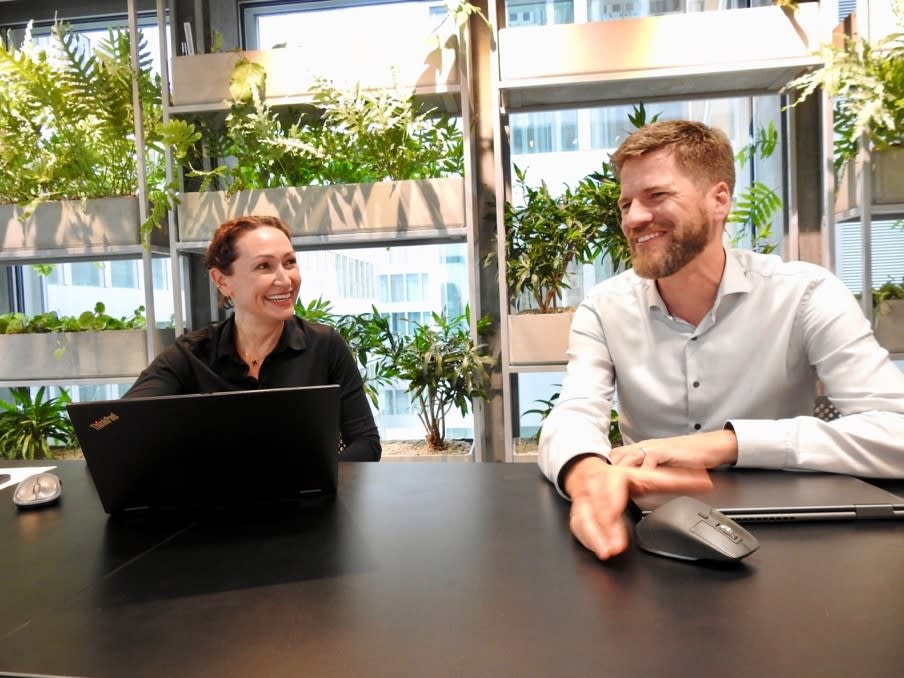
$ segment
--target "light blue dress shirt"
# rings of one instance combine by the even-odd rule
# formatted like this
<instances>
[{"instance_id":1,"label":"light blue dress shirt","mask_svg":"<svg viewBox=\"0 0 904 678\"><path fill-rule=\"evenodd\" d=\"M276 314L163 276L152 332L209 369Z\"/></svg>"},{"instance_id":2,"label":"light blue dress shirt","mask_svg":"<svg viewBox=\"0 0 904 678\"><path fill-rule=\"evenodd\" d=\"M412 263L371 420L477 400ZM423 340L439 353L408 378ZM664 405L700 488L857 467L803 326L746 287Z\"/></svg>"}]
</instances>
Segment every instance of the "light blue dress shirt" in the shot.
<instances>
[{"instance_id":1,"label":"light blue dress shirt","mask_svg":"<svg viewBox=\"0 0 904 678\"><path fill-rule=\"evenodd\" d=\"M589 452L607 456L610 448L607 434L611 404L617 392L620 425L625 443L722 429L729 421L738 436L738 466L827 471L874 477L904 477L904 374L890 361L886 350L879 346L855 298L839 279L823 268L804 262L783 262L780 257L730 249L714 306L697 327L670 315L653 280L642 279L629 270L594 287L575 312L569 339L569 361L557 404L544 423L539 448L539 466L554 484L563 466L576 455ZM843 416L830 423L812 416L819 383Z\"/></svg>"}]
</instances>

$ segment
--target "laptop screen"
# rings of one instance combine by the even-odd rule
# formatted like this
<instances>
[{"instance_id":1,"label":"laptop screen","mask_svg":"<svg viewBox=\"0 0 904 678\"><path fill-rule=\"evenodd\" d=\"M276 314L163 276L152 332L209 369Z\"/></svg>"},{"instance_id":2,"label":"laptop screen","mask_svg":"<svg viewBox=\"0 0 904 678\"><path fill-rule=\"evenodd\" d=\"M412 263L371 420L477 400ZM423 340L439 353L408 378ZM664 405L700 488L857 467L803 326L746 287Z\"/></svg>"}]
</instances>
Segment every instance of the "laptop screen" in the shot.
<instances>
[{"instance_id":1,"label":"laptop screen","mask_svg":"<svg viewBox=\"0 0 904 678\"><path fill-rule=\"evenodd\" d=\"M312 495L334 495L338 474L339 389L338 385L258 390L74 403L67 407L102 505L108 513L141 508L221 507L249 503L275 503Z\"/></svg>"}]
</instances>

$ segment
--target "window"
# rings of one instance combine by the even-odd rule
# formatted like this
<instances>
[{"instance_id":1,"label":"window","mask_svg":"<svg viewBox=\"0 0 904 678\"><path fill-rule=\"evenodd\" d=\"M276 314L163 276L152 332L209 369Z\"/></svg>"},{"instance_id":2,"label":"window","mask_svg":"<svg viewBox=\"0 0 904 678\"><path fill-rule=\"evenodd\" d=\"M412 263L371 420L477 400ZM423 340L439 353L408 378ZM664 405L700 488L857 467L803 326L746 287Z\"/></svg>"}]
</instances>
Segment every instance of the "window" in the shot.
<instances>
[{"instance_id":1,"label":"window","mask_svg":"<svg viewBox=\"0 0 904 678\"><path fill-rule=\"evenodd\" d=\"M110 283L113 288L138 288L138 281L137 268L138 264L135 260L110 261Z\"/></svg>"},{"instance_id":2,"label":"window","mask_svg":"<svg viewBox=\"0 0 904 678\"><path fill-rule=\"evenodd\" d=\"M71 284L75 286L82 286L99 287L103 286L103 269L97 262L80 262L70 264L70 276Z\"/></svg>"}]
</instances>

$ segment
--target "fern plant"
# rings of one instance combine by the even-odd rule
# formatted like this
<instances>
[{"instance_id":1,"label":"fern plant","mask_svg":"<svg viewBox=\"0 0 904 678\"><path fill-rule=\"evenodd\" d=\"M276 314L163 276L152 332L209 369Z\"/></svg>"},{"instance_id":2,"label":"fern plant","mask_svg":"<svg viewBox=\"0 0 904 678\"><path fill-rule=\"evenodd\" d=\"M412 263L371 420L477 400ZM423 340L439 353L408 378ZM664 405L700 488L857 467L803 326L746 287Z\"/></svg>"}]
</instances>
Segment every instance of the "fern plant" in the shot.
<instances>
[{"instance_id":1,"label":"fern plant","mask_svg":"<svg viewBox=\"0 0 904 678\"><path fill-rule=\"evenodd\" d=\"M834 164L837 176L845 165L856 157L861 139L865 137L873 150L879 151L904 145L904 29L904 0L891 0L896 18L896 31L873 43L861 38L845 37L842 45L827 44L822 46L816 54L824 66L802 75L789 83L786 88L796 95L793 105L805 100L820 88L833 98L835 142L834 149Z\"/></svg>"},{"instance_id":2,"label":"fern plant","mask_svg":"<svg viewBox=\"0 0 904 678\"><path fill-rule=\"evenodd\" d=\"M160 223L167 209L176 204L176 186L165 182L164 147L171 146L176 157L183 157L200 137L191 124L178 119L163 123L159 77L152 75L148 45L139 32L139 67L136 73L141 104L147 158L136 157L129 34L124 29L112 29L91 53L67 25L57 23L52 29L49 49L41 51L32 40L29 25L22 48L9 50L0 45L0 203L20 204L27 218L42 201L136 195L138 188L138 162L148 169L149 216L140 229L145 242L152 228Z\"/></svg>"},{"instance_id":3,"label":"fern plant","mask_svg":"<svg viewBox=\"0 0 904 678\"><path fill-rule=\"evenodd\" d=\"M204 135L211 153L221 164L209 171L191 167L188 175L201 179L200 189L224 188L230 193L247 189L429 178L463 174L463 137L452 119L433 110L421 110L414 101L413 93L399 89L369 91L356 87L344 90L321 78L311 86L312 105L304 110L289 110L277 113L266 103L266 74L263 67L240 58L233 69L230 90L233 100L223 128L204 126Z\"/></svg>"},{"instance_id":4,"label":"fern plant","mask_svg":"<svg viewBox=\"0 0 904 678\"><path fill-rule=\"evenodd\" d=\"M737 244L746 236L750 236L752 250L764 253L772 253L776 247L772 242L772 224L774 216L782 207L783 201L776 191L759 181L753 181L736 199L727 222L740 225L732 241L733 246ZM741 168L758 160L765 160L773 155L778 143L778 135L774 123L770 122L767 127L759 129L753 141L738 152L736 156Z\"/></svg>"}]
</instances>

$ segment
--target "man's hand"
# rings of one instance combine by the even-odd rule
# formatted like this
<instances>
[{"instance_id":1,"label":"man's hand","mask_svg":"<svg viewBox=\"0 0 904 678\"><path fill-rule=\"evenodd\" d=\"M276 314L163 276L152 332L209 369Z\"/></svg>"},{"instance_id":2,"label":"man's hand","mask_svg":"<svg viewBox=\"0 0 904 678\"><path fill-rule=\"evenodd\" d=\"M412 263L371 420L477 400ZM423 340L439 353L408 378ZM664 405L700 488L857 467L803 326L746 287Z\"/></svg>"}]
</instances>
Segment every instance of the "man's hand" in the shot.
<instances>
[{"instance_id":1,"label":"man's hand","mask_svg":"<svg viewBox=\"0 0 904 678\"><path fill-rule=\"evenodd\" d=\"M629 541L628 532L623 516L629 497L654 492L664 492L681 494L704 491L713 485L705 469L676 468L646 469L611 465L599 457L588 457L577 461L564 480L564 488L572 500L570 519L570 528L575 537L601 560L605 560L626 550Z\"/></svg>"},{"instance_id":2,"label":"man's hand","mask_svg":"<svg viewBox=\"0 0 904 678\"><path fill-rule=\"evenodd\" d=\"M642 441L640 443L614 448L609 457L613 464L621 466L641 466L648 469L654 469L661 466L714 468L724 464L736 463L738 454L736 436L732 430L720 430L705 433Z\"/></svg>"}]
</instances>

